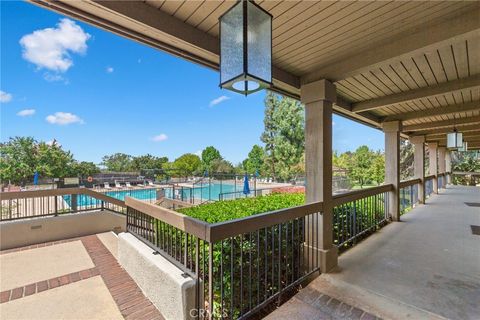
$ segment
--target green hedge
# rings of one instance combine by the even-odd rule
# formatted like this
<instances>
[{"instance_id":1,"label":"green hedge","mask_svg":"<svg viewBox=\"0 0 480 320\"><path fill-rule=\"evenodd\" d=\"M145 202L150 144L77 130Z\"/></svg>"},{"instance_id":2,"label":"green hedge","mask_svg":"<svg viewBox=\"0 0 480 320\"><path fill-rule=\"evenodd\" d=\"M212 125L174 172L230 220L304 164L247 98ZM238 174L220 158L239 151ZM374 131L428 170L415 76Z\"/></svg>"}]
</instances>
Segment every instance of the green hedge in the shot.
<instances>
[{"instance_id":1,"label":"green hedge","mask_svg":"<svg viewBox=\"0 0 480 320\"><path fill-rule=\"evenodd\" d=\"M305 198L304 194L286 194L274 193L269 195L253 198L245 198L233 200L220 201L193 207L177 209L177 211L189 216L205 221L209 223L214 223L236 219L270 211L303 205L305 202Z\"/></svg>"}]
</instances>

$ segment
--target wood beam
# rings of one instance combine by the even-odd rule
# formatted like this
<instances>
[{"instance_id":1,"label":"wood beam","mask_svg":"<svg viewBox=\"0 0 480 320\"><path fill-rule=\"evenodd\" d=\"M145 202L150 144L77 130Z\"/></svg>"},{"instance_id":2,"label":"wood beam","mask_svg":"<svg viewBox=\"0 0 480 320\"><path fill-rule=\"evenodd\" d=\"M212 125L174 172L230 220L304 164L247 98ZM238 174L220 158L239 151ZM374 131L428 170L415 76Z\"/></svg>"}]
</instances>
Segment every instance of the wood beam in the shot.
<instances>
[{"instance_id":1,"label":"wood beam","mask_svg":"<svg viewBox=\"0 0 480 320\"><path fill-rule=\"evenodd\" d=\"M362 112L376 109L393 104L402 103L422 98L430 97L444 94L448 92L452 92L467 89L480 87L480 74L452 81L442 83L435 85L407 91L360 102L352 104L352 112Z\"/></svg>"},{"instance_id":2,"label":"wood beam","mask_svg":"<svg viewBox=\"0 0 480 320\"><path fill-rule=\"evenodd\" d=\"M463 11L447 20L442 19L438 19L397 36L396 38L388 39L388 41L375 43L368 49L346 58L339 59L336 63L332 63L302 77L302 83L306 83L324 78L334 81L339 81L382 66L397 61L417 55L432 51L440 47L463 41L474 36L477 36L480 29L480 21L478 13L478 8L476 5L471 7L469 12Z\"/></svg>"},{"instance_id":3,"label":"wood beam","mask_svg":"<svg viewBox=\"0 0 480 320\"><path fill-rule=\"evenodd\" d=\"M440 134L445 134L453 131L453 125L449 127L440 128L436 129L432 129L416 131L412 132L409 136L419 136L423 135ZM479 130L479 126L480 125L477 124L473 125L468 125L462 126L460 130L459 131L463 132L467 132L478 131Z\"/></svg>"},{"instance_id":4,"label":"wood beam","mask_svg":"<svg viewBox=\"0 0 480 320\"><path fill-rule=\"evenodd\" d=\"M404 121L442 115L446 115L457 114L462 112L471 111L480 111L480 101L475 101L462 104L457 104L434 108L422 110L403 113L388 116L381 120L385 121L389 121L398 120Z\"/></svg>"},{"instance_id":5,"label":"wood beam","mask_svg":"<svg viewBox=\"0 0 480 320\"><path fill-rule=\"evenodd\" d=\"M460 127L466 125L477 123L480 123L480 115L475 117L470 117L462 118L454 120L448 120L431 122L419 124L404 126L404 132L409 132L423 130L432 128L449 127L454 127L452 126Z\"/></svg>"}]
</instances>

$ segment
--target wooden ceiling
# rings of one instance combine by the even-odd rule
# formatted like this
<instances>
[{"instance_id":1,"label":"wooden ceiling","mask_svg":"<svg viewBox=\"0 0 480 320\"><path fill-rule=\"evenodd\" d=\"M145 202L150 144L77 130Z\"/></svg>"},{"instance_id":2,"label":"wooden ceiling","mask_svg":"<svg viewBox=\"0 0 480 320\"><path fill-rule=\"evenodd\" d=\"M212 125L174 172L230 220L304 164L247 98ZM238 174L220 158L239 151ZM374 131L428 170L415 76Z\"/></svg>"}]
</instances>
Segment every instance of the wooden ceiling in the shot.
<instances>
[{"instance_id":1,"label":"wooden ceiling","mask_svg":"<svg viewBox=\"0 0 480 320\"><path fill-rule=\"evenodd\" d=\"M399 120L403 122L404 136L426 134L429 141L444 143L444 135L434 135L441 130L448 132L455 125L460 129L474 127L480 129L480 1L363 1L359 2L341 1L270 1L255 1L273 15L273 64L274 90L298 98L301 84L325 78L337 84L338 101L334 108L336 112L381 129L383 121ZM194 62L216 69L219 63L218 18L236 1L160 1L154 0L136 1L58 0L29 0L34 3L79 19ZM466 138L474 146L478 144L480 130L473 130Z\"/></svg>"}]
</instances>

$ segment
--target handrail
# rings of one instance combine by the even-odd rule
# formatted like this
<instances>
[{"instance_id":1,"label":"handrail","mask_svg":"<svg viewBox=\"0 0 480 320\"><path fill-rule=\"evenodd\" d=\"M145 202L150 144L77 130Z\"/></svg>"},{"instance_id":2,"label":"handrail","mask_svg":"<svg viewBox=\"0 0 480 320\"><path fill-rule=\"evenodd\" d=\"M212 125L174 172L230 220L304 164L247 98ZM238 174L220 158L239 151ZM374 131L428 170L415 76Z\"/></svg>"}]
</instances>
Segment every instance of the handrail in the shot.
<instances>
[{"instance_id":1,"label":"handrail","mask_svg":"<svg viewBox=\"0 0 480 320\"><path fill-rule=\"evenodd\" d=\"M427 176L424 177L425 181L426 180L432 179L436 177L436 175L434 174Z\"/></svg>"},{"instance_id":2,"label":"handrail","mask_svg":"<svg viewBox=\"0 0 480 320\"><path fill-rule=\"evenodd\" d=\"M120 200L92 190L85 188L61 188L59 189L35 190L25 191L3 192L0 193L0 200L10 200L28 198L44 197L53 196L59 196L77 194L81 194L90 196L102 201L110 202L110 203L126 208L125 202Z\"/></svg>"},{"instance_id":3,"label":"handrail","mask_svg":"<svg viewBox=\"0 0 480 320\"><path fill-rule=\"evenodd\" d=\"M135 199L130 197L126 197L125 202L127 206L173 226L180 230L196 236L201 239L206 241L213 242L241 234L251 232L263 228L279 224L314 213L321 213L323 209L323 202L317 202L300 206L272 211L218 223L211 224L195 218L185 215L181 213Z\"/></svg>"},{"instance_id":4,"label":"handrail","mask_svg":"<svg viewBox=\"0 0 480 320\"><path fill-rule=\"evenodd\" d=\"M404 188L413 185L422 183L420 178L414 178L409 180L401 181L399 185L400 188Z\"/></svg>"},{"instance_id":5,"label":"handrail","mask_svg":"<svg viewBox=\"0 0 480 320\"><path fill-rule=\"evenodd\" d=\"M353 201L361 199L366 197L375 195L380 194L384 192L393 191L393 184L388 184L379 186L363 189L341 194L337 194L333 196L333 207L337 206Z\"/></svg>"},{"instance_id":6,"label":"handrail","mask_svg":"<svg viewBox=\"0 0 480 320\"><path fill-rule=\"evenodd\" d=\"M207 235L208 223L172 210L138 200L127 196L125 199L126 206L134 209L150 216L173 226L176 228L193 235L203 240L208 240Z\"/></svg>"}]
</instances>

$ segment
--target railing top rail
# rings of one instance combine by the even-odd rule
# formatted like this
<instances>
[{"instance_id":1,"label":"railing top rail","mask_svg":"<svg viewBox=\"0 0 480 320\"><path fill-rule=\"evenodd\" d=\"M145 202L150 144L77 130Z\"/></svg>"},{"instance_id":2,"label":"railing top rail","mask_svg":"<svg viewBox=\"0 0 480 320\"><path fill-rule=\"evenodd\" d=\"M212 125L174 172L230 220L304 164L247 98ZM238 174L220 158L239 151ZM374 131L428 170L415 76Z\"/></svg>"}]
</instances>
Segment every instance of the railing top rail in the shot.
<instances>
[{"instance_id":1,"label":"railing top rail","mask_svg":"<svg viewBox=\"0 0 480 320\"><path fill-rule=\"evenodd\" d=\"M260 229L287 222L297 218L303 217L313 213L321 213L323 210L323 202L317 202L309 204L267 212L246 217L208 225L209 229L208 240L212 242L221 240L242 234L255 231Z\"/></svg>"},{"instance_id":2,"label":"railing top rail","mask_svg":"<svg viewBox=\"0 0 480 320\"><path fill-rule=\"evenodd\" d=\"M402 188L417 184L421 183L421 179L419 178L415 178L413 179L402 181L400 183L400 188Z\"/></svg>"},{"instance_id":3,"label":"railing top rail","mask_svg":"<svg viewBox=\"0 0 480 320\"><path fill-rule=\"evenodd\" d=\"M457 175L473 175L478 176L476 175L480 176L480 172L467 172L456 171L452 172L452 174Z\"/></svg>"},{"instance_id":4,"label":"railing top rail","mask_svg":"<svg viewBox=\"0 0 480 320\"><path fill-rule=\"evenodd\" d=\"M0 200L10 200L28 198L46 197L53 196L60 196L76 194L82 194L90 196L99 200L105 201L122 207L126 207L125 202L120 200L92 190L85 188L62 188L58 189L34 190L26 191L4 192L0 192Z\"/></svg>"},{"instance_id":5,"label":"railing top rail","mask_svg":"<svg viewBox=\"0 0 480 320\"><path fill-rule=\"evenodd\" d=\"M80 194L84 188L63 188L59 189L55 189L35 190L24 191L2 192L0 194L0 200L11 200L21 198L33 198L37 197L56 196L66 195L73 194Z\"/></svg>"},{"instance_id":6,"label":"railing top rail","mask_svg":"<svg viewBox=\"0 0 480 320\"><path fill-rule=\"evenodd\" d=\"M387 184L379 186L363 189L341 194L337 194L333 196L333 206L337 206L353 201L379 194L393 190L393 184Z\"/></svg>"},{"instance_id":7,"label":"railing top rail","mask_svg":"<svg viewBox=\"0 0 480 320\"><path fill-rule=\"evenodd\" d=\"M173 226L176 228L193 235L203 240L208 240L207 237L208 223L191 217L172 210L167 209L159 206L141 201L127 196L125 199L125 203L127 206L139 211L150 216Z\"/></svg>"},{"instance_id":8,"label":"railing top rail","mask_svg":"<svg viewBox=\"0 0 480 320\"><path fill-rule=\"evenodd\" d=\"M424 177L425 180L429 180L434 178L437 176L434 174L430 175Z\"/></svg>"}]
</instances>

